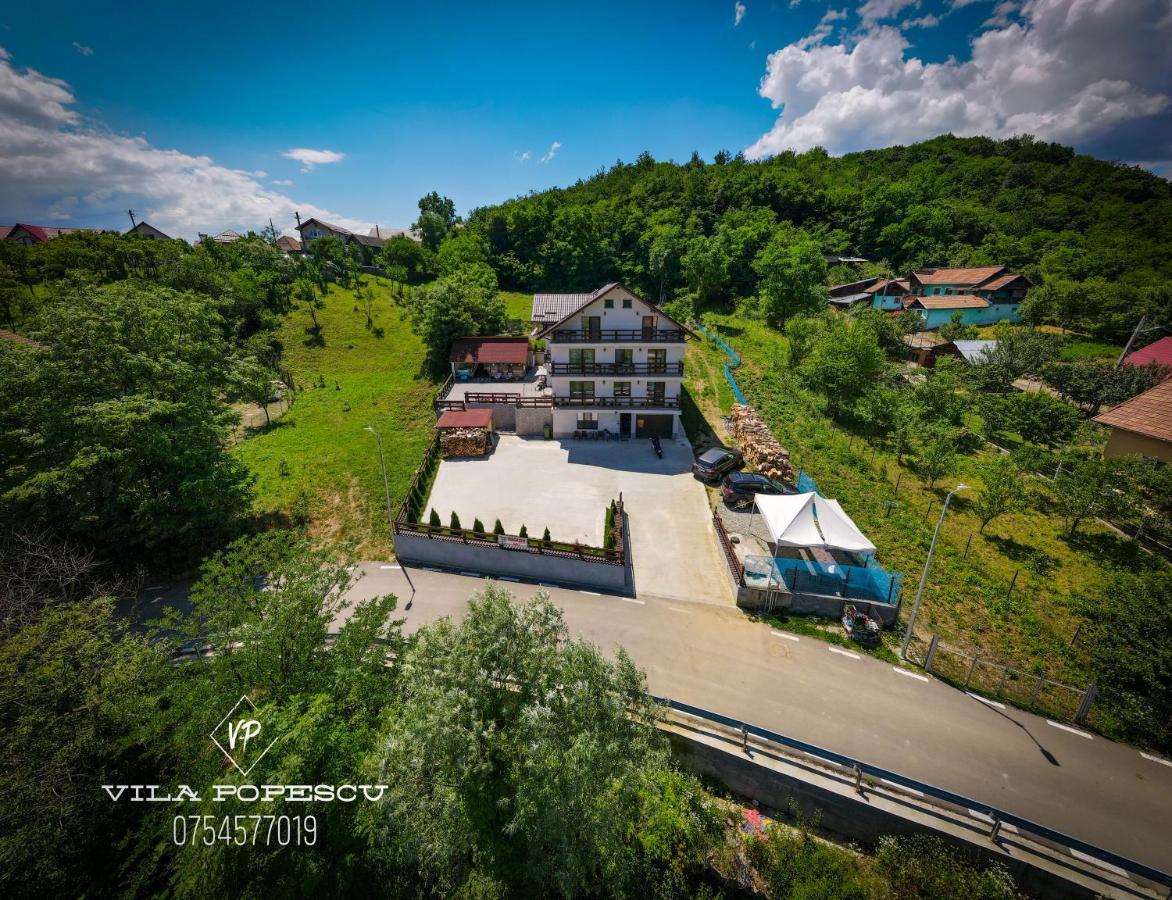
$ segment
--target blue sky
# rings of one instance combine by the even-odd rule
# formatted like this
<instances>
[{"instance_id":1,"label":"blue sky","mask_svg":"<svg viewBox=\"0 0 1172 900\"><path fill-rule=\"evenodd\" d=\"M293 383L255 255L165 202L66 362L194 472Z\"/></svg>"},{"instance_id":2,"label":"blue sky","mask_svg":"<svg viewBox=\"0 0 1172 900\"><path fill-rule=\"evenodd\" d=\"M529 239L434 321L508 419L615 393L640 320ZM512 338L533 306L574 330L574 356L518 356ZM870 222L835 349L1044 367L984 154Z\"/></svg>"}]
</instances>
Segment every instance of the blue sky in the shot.
<instances>
[{"instance_id":1,"label":"blue sky","mask_svg":"<svg viewBox=\"0 0 1172 900\"><path fill-rule=\"evenodd\" d=\"M730 3L456 4L270 4L226 12L199 5L55 3L51 17L38 4L9 5L0 15L0 131L13 127L0 144L0 221L120 226L128 204L180 234L263 225L266 212L287 228L293 208L353 223L409 224L418 197L433 188L454 198L460 211L552 185L565 185L645 149L660 159L746 150L753 156L819 144L837 152L912 140L940 132L1005 134L1025 130L1159 168L1167 164L1168 62L1152 64L1151 48L1171 38L1165 0L1004 0L877 0L838 2L744 0ZM296 148L330 152L338 160L307 166L285 155ZM1119 46L1088 60L1082 48L1089 37ZM1146 72L1127 62L1149 42ZM1019 85L1022 103L1002 102ZM1018 70L989 78L1007 62Z\"/></svg>"}]
</instances>

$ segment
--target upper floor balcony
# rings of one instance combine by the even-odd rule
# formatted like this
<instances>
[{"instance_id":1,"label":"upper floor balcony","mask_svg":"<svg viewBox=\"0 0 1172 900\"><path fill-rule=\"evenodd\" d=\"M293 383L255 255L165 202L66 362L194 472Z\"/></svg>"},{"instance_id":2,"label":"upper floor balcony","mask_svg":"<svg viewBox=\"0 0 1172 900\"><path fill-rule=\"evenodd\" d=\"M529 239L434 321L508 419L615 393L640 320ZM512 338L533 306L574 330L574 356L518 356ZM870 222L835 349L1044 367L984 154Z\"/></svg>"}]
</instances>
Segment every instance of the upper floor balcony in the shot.
<instances>
[{"instance_id":1,"label":"upper floor balcony","mask_svg":"<svg viewBox=\"0 0 1172 900\"><path fill-rule=\"evenodd\" d=\"M553 405L558 408L615 409L680 409L680 397L665 397L657 396L641 397L619 396L553 396Z\"/></svg>"},{"instance_id":2,"label":"upper floor balcony","mask_svg":"<svg viewBox=\"0 0 1172 900\"><path fill-rule=\"evenodd\" d=\"M678 362L653 362L645 363L623 362L554 362L549 364L550 374L556 376L577 376L581 375L602 376L620 376L624 375L641 376L663 375L668 376L683 376L683 361Z\"/></svg>"},{"instance_id":3,"label":"upper floor balcony","mask_svg":"<svg viewBox=\"0 0 1172 900\"><path fill-rule=\"evenodd\" d=\"M680 329L663 329L651 327L649 328L623 329L561 329L553 331L549 339L554 343L684 343L686 333Z\"/></svg>"}]
</instances>

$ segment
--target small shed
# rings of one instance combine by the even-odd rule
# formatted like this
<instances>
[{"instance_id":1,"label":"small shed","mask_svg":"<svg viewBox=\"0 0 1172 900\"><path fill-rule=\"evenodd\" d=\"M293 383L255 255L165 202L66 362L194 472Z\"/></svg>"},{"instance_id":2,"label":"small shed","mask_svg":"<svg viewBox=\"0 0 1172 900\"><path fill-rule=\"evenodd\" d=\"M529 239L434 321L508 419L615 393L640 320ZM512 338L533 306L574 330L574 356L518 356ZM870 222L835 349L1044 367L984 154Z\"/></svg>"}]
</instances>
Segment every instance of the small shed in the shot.
<instances>
[{"instance_id":1,"label":"small shed","mask_svg":"<svg viewBox=\"0 0 1172 900\"><path fill-rule=\"evenodd\" d=\"M435 426L438 432L441 458L471 456L480 456L486 454L492 446L493 412L491 408L452 410L443 411Z\"/></svg>"}]
</instances>

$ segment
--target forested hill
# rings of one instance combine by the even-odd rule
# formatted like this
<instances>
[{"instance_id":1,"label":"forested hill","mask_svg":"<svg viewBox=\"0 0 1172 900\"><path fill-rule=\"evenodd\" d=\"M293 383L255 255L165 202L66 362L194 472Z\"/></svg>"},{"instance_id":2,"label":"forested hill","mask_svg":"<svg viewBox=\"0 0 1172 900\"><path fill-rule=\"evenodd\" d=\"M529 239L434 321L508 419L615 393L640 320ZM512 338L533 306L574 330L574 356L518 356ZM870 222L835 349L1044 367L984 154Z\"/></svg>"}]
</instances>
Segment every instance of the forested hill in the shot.
<instances>
[{"instance_id":1,"label":"forested hill","mask_svg":"<svg viewBox=\"0 0 1172 900\"><path fill-rule=\"evenodd\" d=\"M926 265L1007 264L1037 282L1104 280L1130 293L1166 284L1172 275L1172 184L1143 170L1098 160L1065 147L1022 138L1004 140L943 136L922 143L833 157L820 150L751 162L721 154L710 164L695 156L686 164L656 162L646 154L565 189L553 189L474 211L468 225L488 238L491 262L506 287L580 292L619 277L664 303L683 290L740 298L755 293L754 256L785 222L805 232L827 251L862 256L902 272Z\"/></svg>"}]
</instances>

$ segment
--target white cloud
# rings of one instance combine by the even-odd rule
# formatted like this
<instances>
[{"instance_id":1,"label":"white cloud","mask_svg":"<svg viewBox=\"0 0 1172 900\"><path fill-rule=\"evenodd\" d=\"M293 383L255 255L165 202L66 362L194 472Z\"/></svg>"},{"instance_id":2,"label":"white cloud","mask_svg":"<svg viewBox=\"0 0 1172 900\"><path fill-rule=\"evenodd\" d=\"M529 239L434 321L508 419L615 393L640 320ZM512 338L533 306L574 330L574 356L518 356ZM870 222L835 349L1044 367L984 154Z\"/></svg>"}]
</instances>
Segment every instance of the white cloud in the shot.
<instances>
[{"instance_id":1,"label":"white cloud","mask_svg":"<svg viewBox=\"0 0 1172 900\"><path fill-rule=\"evenodd\" d=\"M73 41L72 46L82 55L87 57L92 56L94 52L92 48L82 44L77 41Z\"/></svg>"},{"instance_id":2,"label":"white cloud","mask_svg":"<svg viewBox=\"0 0 1172 900\"><path fill-rule=\"evenodd\" d=\"M920 17L906 20L901 24L905 28L930 28L935 27L940 24L940 19L931 13Z\"/></svg>"},{"instance_id":3,"label":"white cloud","mask_svg":"<svg viewBox=\"0 0 1172 900\"><path fill-rule=\"evenodd\" d=\"M836 10L832 8L828 8L826 12L820 21L820 24L828 24L840 20L846 19L849 15L848 10L844 9Z\"/></svg>"},{"instance_id":4,"label":"white cloud","mask_svg":"<svg viewBox=\"0 0 1172 900\"><path fill-rule=\"evenodd\" d=\"M897 27L875 23L850 41L829 45L820 30L771 54L758 92L781 112L773 128L745 151L755 159L787 149L805 150L819 145L835 153L915 141L942 133L1001 137L1025 133L1064 143L1094 142L1098 152L1110 152L1102 143L1123 123L1172 111L1172 88L1167 70L1151 64L1162 57L1172 37L1172 19L1159 20L1166 0L1026 0L1018 20L980 33L972 40L969 58L930 64L908 54L909 43ZM1158 157L1172 160L1172 130L1164 123L1163 133L1154 137ZM883 0L871 0L872 13L879 14Z\"/></svg>"},{"instance_id":5,"label":"white cloud","mask_svg":"<svg viewBox=\"0 0 1172 900\"><path fill-rule=\"evenodd\" d=\"M293 181L290 179L275 179L270 182L274 185L281 186L288 186L293 184Z\"/></svg>"},{"instance_id":6,"label":"white cloud","mask_svg":"<svg viewBox=\"0 0 1172 900\"><path fill-rule=\"evenodd\" d=\"M562 145L559 141L554 141L547 152L539 159L539 163L546 163L552 160Z\"/></svg>"},{"instance_id":7,"label":"white cloud","mask_svg":"<svg viewBox=\"0 0 1172 900\"><path fill-rule=\"evenodd\" d=\"M519 153L514 153L514 157L521 162L528 162L531 158L531 152L527 150Z\"/></svg>"},{"instance_id":8,"label":"white cloud","mask_svg":"<svg viewBox=\"0 0 1172 900\"><path fill-rule=\"evenodd\" d=\"M864 27L869 27L879 21L896 17L900 13L908 7L918 8L921 0L867 0L857 10Z\"/></svg>"},{"instance_id":9,"label":"white cloud","mask_svg":"<svg viewBox=\"0 0 1172 900\"><path fill-rule=\"evenodd\" d=\"M303 172L308 172L318 165L325 165L339 162L345 158L345 154L326 149L295 148L284 152L283 156L301 163Z\"/></svg>"},{"instance_id":10,"label":"white cloud","mask_svg":"<svg viewBox=\"0 0 1172 900\"><path fill-rule=\"evenodd\" d=\"M85 120L74 110L75 98L70 84L32 70L13 67L9 52L0 47L0 195L11 213L34 221L67 219L79 225L92 225L120 218L128 207L169 234L193 238L197 232L258 229L270 218L284 226L293 224L295 210L365 232L368 224L311 204L302 203L260 184L253 173L217 165L210 158L152 146L145 138L115 134L98 122Z\"/></svg>"},{"instance_id":11,"label":"white cloud","mask_svg":"<svg viewBox=\"0 0 1172 900\"><path fill-rule=\"evenodd\" d=\"M952 0L951 5L951 9L958 9L980 2L988 2L988 0Z\"/></svg>"},{"instance_id":12,"label":"white cloud","mask_svg":"<svg viewBox=\"0 0 1172 900\"><path fill-rule=\"evenodd\" d=\"M983 27L993 27L1002 28L1008 26L1019 12L1021 5L1017 0L1003 0L997 4L993 11L993 15L983 23Z\"/></svg>"},{"instance_id":13,"label":"white cloud","mask_svg":"<svg viewBox=\"0 0 1172 900\"><path fill-rule=\"evenodd\" d=\"M740 24L746 12L746 7L744 3L736 2L734 8L734 28Z\"/></svg>"}]
</instances>

